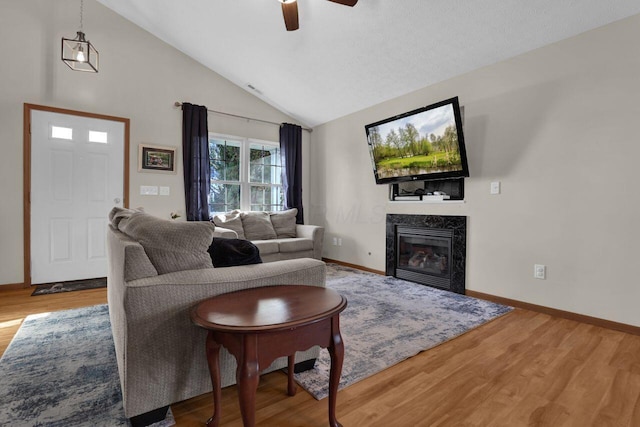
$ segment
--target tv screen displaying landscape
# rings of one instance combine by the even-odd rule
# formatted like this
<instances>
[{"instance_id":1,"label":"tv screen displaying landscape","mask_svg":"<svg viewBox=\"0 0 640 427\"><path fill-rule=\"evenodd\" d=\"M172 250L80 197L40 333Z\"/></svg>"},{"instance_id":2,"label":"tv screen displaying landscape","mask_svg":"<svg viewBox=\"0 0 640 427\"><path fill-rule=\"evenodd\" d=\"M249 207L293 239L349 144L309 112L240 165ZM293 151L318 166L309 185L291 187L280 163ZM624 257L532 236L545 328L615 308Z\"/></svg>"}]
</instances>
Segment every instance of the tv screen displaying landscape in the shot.
<instances>
[{"instance_id":1,"label":"tv screen displaying landscape","mask_svg":"<svg viewBox=\"0 0 640 427\"><path fill-rule=\"evenodd\" d=\"M376 182L379 184L406 181L464 177L468 175L468 170L462 130L460 110L457 97L365 126Z\"/></svg>"}]
</instances>

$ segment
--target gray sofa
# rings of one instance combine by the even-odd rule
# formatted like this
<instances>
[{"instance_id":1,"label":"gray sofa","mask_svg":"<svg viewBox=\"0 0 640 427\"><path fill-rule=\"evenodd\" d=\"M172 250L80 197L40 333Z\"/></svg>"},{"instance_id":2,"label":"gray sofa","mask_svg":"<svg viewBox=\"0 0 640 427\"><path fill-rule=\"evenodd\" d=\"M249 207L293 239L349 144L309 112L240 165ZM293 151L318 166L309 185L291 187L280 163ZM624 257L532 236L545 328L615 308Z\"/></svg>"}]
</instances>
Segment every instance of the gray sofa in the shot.
<instances>
[{"instance_id":1,"label":"gray sofa","mask_svg":"<svg viewBox=\"0 0 640 427\"><path fill-rule=\"evenodd\" d=\"M211 383L205 355L206 332L190 323L189 311L197 302L216 295L249 288L287 284L325 286L325 264L317 259L306 258L213 269L207 248L215 234L214 225L209 222L180 222L163 220L141 212L116 208L109 214L111 222L108 232L108 303L126 416L138 425L150 414L165 413L168 405L211 391ZM235 383L236 360L223 349L220 356L222 385L227 386ZM312 360L318 356L319 348L296 353L296 363ZM285 367L287 362L286 358L279 358L265 372Z\"/></svg>"},{"instance_id":2,"label":"gray sofa","mask_svg":"<svg viewBox=\"0 0 640 427\"><path fill-rule=\"evenodd\" d=\"M261 211L247 212L237 210L214 216L212 221L220 231L227 230L234 234L223 235L249 240L258 247L263 262L267 262L306 257L321 260L324 234L324 228L319 226L296 224L297 208L284 211L270 212Z\"/></svg>"}]
</instances>

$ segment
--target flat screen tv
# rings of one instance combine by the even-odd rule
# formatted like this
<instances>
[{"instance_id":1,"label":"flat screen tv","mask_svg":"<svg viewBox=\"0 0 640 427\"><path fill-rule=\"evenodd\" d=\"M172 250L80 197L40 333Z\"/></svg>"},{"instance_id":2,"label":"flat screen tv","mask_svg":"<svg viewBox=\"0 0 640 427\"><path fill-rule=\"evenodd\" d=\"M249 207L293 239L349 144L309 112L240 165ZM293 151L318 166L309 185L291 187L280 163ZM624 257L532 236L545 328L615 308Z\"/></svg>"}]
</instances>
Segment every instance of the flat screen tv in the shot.
<instances>
[{"instance_id":1,"label":"flat screen tv","mask_svg":"<svg viewBox=\"0 0 640 427\"><path fill-rule=\"evenodd\" d=\"M452 178L460 178L469 176L459 102L455 97L365 126L376 184L386 184L417 180L430 180Z\"/></svg>"}]
</instances>

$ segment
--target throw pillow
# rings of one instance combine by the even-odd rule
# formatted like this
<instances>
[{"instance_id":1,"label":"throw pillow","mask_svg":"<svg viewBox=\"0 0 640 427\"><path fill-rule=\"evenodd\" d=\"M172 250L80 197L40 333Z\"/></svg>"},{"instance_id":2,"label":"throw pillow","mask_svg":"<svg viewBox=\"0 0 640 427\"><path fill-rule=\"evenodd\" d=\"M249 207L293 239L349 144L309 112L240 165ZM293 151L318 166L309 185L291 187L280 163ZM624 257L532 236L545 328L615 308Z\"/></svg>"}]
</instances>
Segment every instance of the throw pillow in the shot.
<instances>
[{"instance_id":1,"label":"throw pillow","mask_svg":"<svg viewBox=\"0 0 640 427\"><path fill-rule=\"evenodd\" d=\"M224 267L262 263L258 248L249 241L240 239L214 238L208 250L210 256L214 267Z\"/></svg>"},{"instance_id":2,"label":"throw pillow","mask_svg":"<svg viewBox=\"0 0 640 427\"><path fill-rule=\"evenodd\" d=\"M242 212L240 216L241 217L244 231L245 239L250 240L264 240L275 239L277 236L271 222L269 212L257 211L255 212Z\"/></svg>"},{"instance_id":3,"label":"throw pillow","mask_svg":"<svg viewBox=\"0 0 640 427\"><path fill-rule=\"evenodd\" d=\"M140 207L135 209L130 209L118 207L114 207L110 212L108 216L111 223L115 228L118 228L119 223L121 220L130 218L132 214L141 212L144 213L144 208Z\"/></svg>"},{"instance_id":4,"label":"throw pillow","mask_svg":"<svg viewBox=\"0 0 640 427\"><path fill-rule=\"evenodd\" d=\"M239 239L245 239L245 235L242 221L240 217L240 210L235 210L224 214L217 215L212 218L213 222L216 226L229 229L235 231Z\"/></svg>"},{"instance_id":5,"label":"throw pillow","mask_svg":"<svg viewBox=\"0 0 640 427\"><path fill-rule=\"evenodd\" d=\"M164 274L177 271L209 268L213 267L208 252L207 252L213 237L214 225L209 222L188 222L165 220L140 212L135 212L125 217L119 219L118 229L140 243L143 247L151 262L159 274Z\"/></svg>"},{"instance_id":6,"label":"throw pillow","mask_svg":"<svg viewBox=\"0 0 640 427\"><path fill-rule=\"evenodd\" d=\"M295 207L285 211L275 211L270 213L270 219L278 238L297 238L296 225L296 218L298 211Z\"/></svg>"},{"instance_id":7,"label":"throw pillow","mask_svg":"<svg viewBox=\"0 0 640 427\"><path fill-rule=\"evenodd\" d=\"M228 212L219 214L213 217L218 219L221 221L226 221L239 217L241 213L241 211L236 209Z\"/></svg>"}]
</instances>

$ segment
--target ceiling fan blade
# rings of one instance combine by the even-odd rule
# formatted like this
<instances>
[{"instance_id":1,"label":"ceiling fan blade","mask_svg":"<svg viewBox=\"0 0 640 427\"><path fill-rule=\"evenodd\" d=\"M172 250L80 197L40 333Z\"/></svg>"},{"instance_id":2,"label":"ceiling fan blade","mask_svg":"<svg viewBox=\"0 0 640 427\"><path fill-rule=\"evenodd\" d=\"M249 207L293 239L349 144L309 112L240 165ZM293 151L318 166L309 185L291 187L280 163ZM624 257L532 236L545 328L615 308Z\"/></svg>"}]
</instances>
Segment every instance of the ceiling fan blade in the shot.
<instances>
[{"instance_id":1,"label":"ceiling fan blade","mask_svg":"<svg viewBox=\"0 0 640 427\"><path fill-rule=\"evenodd\" d=\"M298 12L297 1L293 0L295 1L285 3L284 1L282 4L282 10L285 24L287 31L293 31L298 29L299 27Z\"/></svg>"},{"instance_id":2,"label":"ceiling fan blade","mask_svg":"<svg viewBox=\"0 0 640 427\"><path fill-rule=\"evenodd\" d=\"M358 0L328 0L339 4L354 7Z\"/></svg>"}]
</instances>

